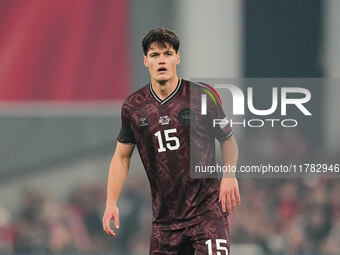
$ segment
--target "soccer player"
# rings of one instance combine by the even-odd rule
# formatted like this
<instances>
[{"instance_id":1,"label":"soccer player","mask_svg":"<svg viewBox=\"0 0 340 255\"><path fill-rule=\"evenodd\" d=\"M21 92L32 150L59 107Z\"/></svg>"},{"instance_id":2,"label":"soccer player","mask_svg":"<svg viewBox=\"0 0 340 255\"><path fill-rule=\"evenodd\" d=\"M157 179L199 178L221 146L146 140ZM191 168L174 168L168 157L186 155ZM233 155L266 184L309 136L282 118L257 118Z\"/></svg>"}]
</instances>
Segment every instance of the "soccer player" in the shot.
<instances>
[{"instance_id":1,"label":"soccer player","mask_svg":"<svg viewBox=\"0 0 340 255\"><path fill-rule=\"evenodd\" d=\"M113 218L115 228L119 228L119 211L117 207L117 202L128 172L131 155L136 144L150 183L152 198L153 219L149 254L189 255L194 254L198 255L215 254L225 255L230 254L230 244L228 214L236 207L236 203L241 204L237 179L233 176L228 178L191 178L190 171L190 155L202 165L215 163L215 138L220 142L223 159L225 165L235 166L238 158L238 148L229 125L224 125L213 127L211 121L213 117L221 119L225 118L221 105L209 104L207 108L209 115L202 116L200 106L190 104L190 99L201 96L203 89L210 90L209 86L177 78L176 68L180 61L179 47L180 43L174 32L164 28L157 28L150 31L143 39L144 63L150 74L151 82L126 98L122 107L121 116L122 123L115 152L110 165L108 179L106 209L102 220L104 231L113 236L117 235L110 226L110 222Z\"/></svg>"}]
</instances>

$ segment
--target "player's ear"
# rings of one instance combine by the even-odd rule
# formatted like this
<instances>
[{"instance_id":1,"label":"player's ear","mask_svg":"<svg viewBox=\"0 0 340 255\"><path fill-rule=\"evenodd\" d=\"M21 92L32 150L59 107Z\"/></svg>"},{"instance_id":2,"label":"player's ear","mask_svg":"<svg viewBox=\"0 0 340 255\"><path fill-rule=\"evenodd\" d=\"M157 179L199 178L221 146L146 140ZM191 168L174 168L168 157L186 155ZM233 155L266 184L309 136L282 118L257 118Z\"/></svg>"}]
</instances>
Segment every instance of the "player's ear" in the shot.
<instances>
[{"instance_id":1,"label":"player's ear","mask_svg":"<svg viewBox=\"0 0 340 255\"><path fill-rule=\"evenodd\" d=\"M144 54L143 57L144 64L147 68L148 67L147 58Z\"/></svg>"},{"instance_id":2,"label":"player's ear","mask_svg":"<svg viewBox=\"0 0 340 255\"><path fill-rule=\"evenodd\" d=\"M177 52L176 56L177 58L177 66L180 62L180 52Z\"/></svg>"}]
</instances>

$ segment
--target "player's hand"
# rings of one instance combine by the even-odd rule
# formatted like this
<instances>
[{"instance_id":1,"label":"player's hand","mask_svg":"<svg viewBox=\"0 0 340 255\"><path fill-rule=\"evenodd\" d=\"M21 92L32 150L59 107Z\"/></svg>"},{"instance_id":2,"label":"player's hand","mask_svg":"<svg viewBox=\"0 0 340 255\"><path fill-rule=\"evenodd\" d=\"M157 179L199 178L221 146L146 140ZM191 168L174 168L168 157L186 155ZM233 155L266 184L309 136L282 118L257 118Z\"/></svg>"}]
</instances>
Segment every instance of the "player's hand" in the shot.
<instances>
[{"instance_id":1,"label":"player's hand","mask_svg":"<svg viewBox=\"0 0 340 255\"><path fill-rule=\"evenodd\" d=\"M111 220L113 219L114 221L115 228L119 229L119 211L117 206L115 204L114 206L106 207L104 214L102 219L103 229L106 233L112 236L116 236L116 234L112 229L110 225Z\"/></svg>"},{"instance_id":2,"label":"player's hand","mask_svg":"<svg viewBox=\"0 0 340 255\"><path fill-rule=\"evenodd\" d=\"M241 205L241 200L239 192L239 188L237 179L235 177L233 178L224 178L221 180L219 198L219 202L221 202L223 212L226 212L226 209L230 212L236 208L236 200L238 205Z\"/></svg>"}]
</instances>

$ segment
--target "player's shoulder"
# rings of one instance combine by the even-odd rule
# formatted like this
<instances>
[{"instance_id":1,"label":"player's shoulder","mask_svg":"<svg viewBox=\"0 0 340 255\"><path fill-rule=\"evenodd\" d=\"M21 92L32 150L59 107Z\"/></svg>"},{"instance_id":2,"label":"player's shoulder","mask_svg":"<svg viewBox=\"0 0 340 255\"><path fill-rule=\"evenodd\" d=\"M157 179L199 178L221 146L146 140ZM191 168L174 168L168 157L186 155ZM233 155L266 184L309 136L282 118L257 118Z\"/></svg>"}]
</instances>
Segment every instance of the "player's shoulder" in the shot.
<instances>
[{"instance_id":1,"label":"player's shoulder","mask_svg":"<svg viewBox=\"0 0 340 255\"><path fill-rule=\"evenodd\" d=\"M210 85L206 83L199 81L184 80L184 82L190 90L191 95L194 96L195 94L199 95L203 93L201 92L210 93L214 93L216 92L214 88Z\"/></svg>"},{"instance_id":2,"label":"player's shoulder","mask_svg":"<svg viewBox=\"0 0 340 255\"><path fill-rule=\"evenodd\" d=\"M217 101L218 102L222 105L222 102L220 97L218 93L213 86L204 82L198 81L188 81L188 83L190 86L190 96L192 101L197 100L199 100L196 102L201 102L201 98L202 94L206 94L208 95L207 100L209 101L207 101L209 105L217 105Z\"/></svg>"},{"instance_id":3,"label":"player's shoulder","mask_svg":"<svg viewBox=\"0 0 340 255\"><path fill-rule=\"evenodd\" d=\"M193 81L189 80L187 81L190 86L193 90L196 90L201 91L202 89L213 90L212 86L206 83L199 81Z\"/></svg>"},{"instance_id":4,"label":"player's shoulder","mask_svg":"<svg viewBox=\"0 0 340 255\"><path fill-rule=\"evenodd\" d=\"M145 99L149 90L149 83L148 83L126 97L124 101L123 106L128 107L132 107L140 105L145 103Z\"/></svg>"}]
</instances>

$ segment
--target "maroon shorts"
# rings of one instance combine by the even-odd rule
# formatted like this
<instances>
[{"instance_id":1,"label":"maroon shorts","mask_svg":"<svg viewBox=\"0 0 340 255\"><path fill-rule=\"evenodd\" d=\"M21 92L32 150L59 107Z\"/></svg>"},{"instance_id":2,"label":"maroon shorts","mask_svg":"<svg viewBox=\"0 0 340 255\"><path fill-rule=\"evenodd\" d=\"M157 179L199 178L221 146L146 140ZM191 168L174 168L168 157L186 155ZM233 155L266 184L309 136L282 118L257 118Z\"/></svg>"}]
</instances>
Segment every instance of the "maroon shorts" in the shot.
<instances>
[{"instance_id":1,"label":"maroon shorts","mask_svg":"<svg viewBox=\"0 0 340 255\"><path fill-rule=\"evenodd\" d=\"M226 255L230 255L230 243L229 226L227 213L221 213L218 215L212 214L210 218L192 226L186 228L173 230L161 230L158 226L153 226L150 244L150 255L211 255L215 254Z\"/></svg>"}]
</instances>

